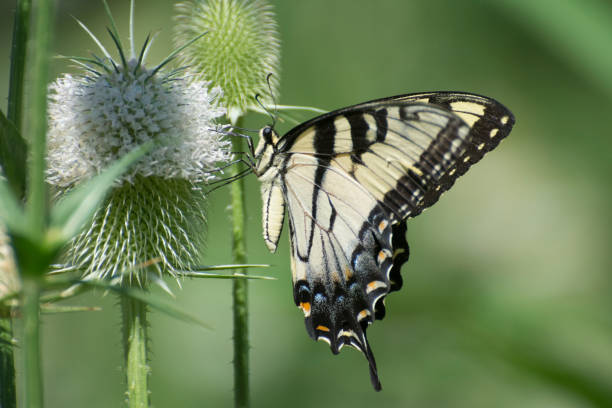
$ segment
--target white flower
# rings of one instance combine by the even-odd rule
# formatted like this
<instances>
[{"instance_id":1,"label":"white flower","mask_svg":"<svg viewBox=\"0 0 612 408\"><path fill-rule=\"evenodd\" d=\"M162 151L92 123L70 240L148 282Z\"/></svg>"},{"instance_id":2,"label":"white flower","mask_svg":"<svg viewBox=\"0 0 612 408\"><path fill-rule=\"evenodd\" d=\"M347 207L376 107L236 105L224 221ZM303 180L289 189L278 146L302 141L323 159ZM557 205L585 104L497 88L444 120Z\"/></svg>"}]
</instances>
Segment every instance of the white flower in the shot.
<instances>
[{"instance_id":1,"label":"white flower","mask_svg":"<svg viewBox=\"0 0 612 408\"><path fill-rule=\"evenodd\" d=\"M150 140L155 140L156 148L124 175L123 181L133 182L136 175L186 179L195 183L210 180L215 177L214 169L218 167L218 163L231 160L230 142L222 137L213 121L225 114L225 109L217 104L223 93L219 87L208 89L209 83L204 81L192 81L185 77L169 77L160 72L150 71L133 59L128 62L127 66L77 77L66 74L50 85L48 148L48 182L61 187L69 187L93 176L136 147Z\"/></svg>"}]
</instances>

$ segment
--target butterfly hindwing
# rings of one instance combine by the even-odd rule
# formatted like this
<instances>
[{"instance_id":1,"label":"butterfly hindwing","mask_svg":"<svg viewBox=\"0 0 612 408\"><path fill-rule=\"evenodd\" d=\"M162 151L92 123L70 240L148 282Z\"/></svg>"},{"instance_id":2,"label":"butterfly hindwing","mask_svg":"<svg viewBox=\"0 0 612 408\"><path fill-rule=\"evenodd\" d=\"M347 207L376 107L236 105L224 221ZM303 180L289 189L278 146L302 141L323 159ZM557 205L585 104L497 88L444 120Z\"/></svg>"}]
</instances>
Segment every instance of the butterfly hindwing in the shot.
<instances>
[{"instance_id":1,"label":"butterfly hindwing","mask_svg":"<svg viewBox=\"0 0 612 408\"><path fill-rule=\"evenodd\" d=\"M512 114L502 105L491 99L471 94L440 92L405 95L377 100L334 111L301 124L279 139L269 137L260 141L256 173L261 181L264 195L264 236L271 250L275 248L282 225L282 214L286 206L289 224L295 301L304 313L307 330L311 337L327 341L335 354L346 344L362 351L368 360L373 386L380 389L375 361L366 337L367 326L385 315L384 297L402 286L401 266L408 258L408 245L405 238L406 219L417 215L438 200L441 194L452 186L456 179L508 134L514 122Z\"/></svg>"},{"instance_id":2,"label":"butterfly hindwing","mask_svg":"<svg viewBox=\"0 0 612 408\"><path fill-rule=\"evenodd\" d=\"M333 353L337 353L345 345L351 345L364 353L369 360L373 384L379 389L375 362L365 335L366 327L385 312L380 301L396 283L391 280L398 277L391 273L394 265L393 254L394 230L382 208L363 186L343 171L328 166L324 177L319 180L315 174L322 167L315 156L296 154L288 161L285 182L287 190L287 207L292 209L289 213L295 303L304 311L307 332L315 339L325 340L330 346ZM342 183L343 189L333 189Z\"/></svg>"}]
</instances>

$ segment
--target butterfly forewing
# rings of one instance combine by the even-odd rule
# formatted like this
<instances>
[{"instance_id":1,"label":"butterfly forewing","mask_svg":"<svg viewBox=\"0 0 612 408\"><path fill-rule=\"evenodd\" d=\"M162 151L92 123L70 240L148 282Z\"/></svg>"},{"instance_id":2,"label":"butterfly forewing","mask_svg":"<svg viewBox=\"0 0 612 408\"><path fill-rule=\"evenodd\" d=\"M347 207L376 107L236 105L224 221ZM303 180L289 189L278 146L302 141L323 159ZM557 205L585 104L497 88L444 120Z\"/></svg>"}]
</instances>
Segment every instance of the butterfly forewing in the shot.
<instances>
[{"instance_id":1,"label":"butterfly forewing","mask_svg":"<svg viewBox=\"0 0 612 408\"><path fill-rule=\"evenodd\" d=\"M272 228L269 220L283 220L279 215L286 205L289 220L295 303L304 311L307 331L313 338L326 340L335 354L346 344L363 352L368 360L374 388L380 389L375 362L365 334L368 325L385 315L384 296L402 286L400 268L408 257L405 220L436 202L442 193L450 188L456 179L508 134L514 122L512 114L502 105L491 99L471 94L439 92L405 95L382 99L338 110L303 123L289 132L274 145L268 146L272 167L258 175L263 184L262 191L269 191L274 185L283 196L273 200L271 193L264 196L264 236L278 238L280 228L277 221Z\"/></svg>"},{"instance_id":2,"label":"butterfly forewing","mask_svg":"<svg viewBox=\"0 0 612 408\"><path fill-rule=\"evenodd\" d=\"M457 178L464 174L474 164L481 160L484 155L495 148L510 132L515 122L513 114L504 106L493 99L473 94L450 92L433 92L428 93L405 95L398 98L409 103L420 103L425 102L448 109L465 121L470 127L470 136L464 152L452 168L447 171L435 187L428 192L418 211L414 212L411 216L416 216L424 209L432 205L438 200L442 193L451 188Z\"/></svg>"}]
</instances>

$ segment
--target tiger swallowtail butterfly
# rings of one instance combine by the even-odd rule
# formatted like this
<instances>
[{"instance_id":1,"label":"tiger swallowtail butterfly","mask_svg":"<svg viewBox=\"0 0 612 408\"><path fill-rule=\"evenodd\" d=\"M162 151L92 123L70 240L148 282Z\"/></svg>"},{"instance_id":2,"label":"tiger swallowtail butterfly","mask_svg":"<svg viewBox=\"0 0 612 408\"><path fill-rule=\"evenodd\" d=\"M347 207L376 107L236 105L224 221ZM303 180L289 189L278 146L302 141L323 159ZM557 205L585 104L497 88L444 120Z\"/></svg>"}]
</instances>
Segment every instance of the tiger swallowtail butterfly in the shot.
<instances>
[{"instance_id":1,"label":"tiger swallowtail butterfly","mask_svg":"<svg viewBox=\"0 0 612 408\"><path fill-rule=\"evenodd\" d=\"M374 357L366 336L366 327L385 316L384 296L402 287L401 267L408 259L409 250L405 236L407 219L416 216L433 204L463 174L508 135L515 121L511 112L495 100L474 94L454 92L433 92L388 97L336 110L300 124L281 137L269 125L260 130L260 140L253 154L255 161L254 172L260 181L263 200L263 237L270 251L276 250L286 212L288 216L294 301L304 314L307 331L312 338L326 341L336 355L345 344L362 351L368 361L372 384L377 391L381 389Z\"/></svg>"}]
</instances>

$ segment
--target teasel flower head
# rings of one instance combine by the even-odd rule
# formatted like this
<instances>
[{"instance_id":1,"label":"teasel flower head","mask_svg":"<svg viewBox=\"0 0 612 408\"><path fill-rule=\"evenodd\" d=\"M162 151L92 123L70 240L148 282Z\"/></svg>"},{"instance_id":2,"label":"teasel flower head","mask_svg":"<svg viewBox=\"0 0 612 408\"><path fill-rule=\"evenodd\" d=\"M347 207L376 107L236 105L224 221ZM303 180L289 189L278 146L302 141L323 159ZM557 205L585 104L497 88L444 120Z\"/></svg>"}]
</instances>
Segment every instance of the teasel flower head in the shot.
<instances>
[{"instance_id":1,"label":"teasel flower head","mask_svg":"<svg viewBox=\"0 0 612 408\"><path fill-rule=\"evenodd\" d=\"M229 120L233 123L249 109L262 111L254 96L259 95L263 104L271 105L278 95L280 48L280 43L273 11L270 5L264 0L189 0L177 4L175 37L178 45L202 32L208 32L205 37L181 54L180 60L198 75L203 75L224 90L224 103L227 107Z\"/></svg>"},{"instance_id":2,"label":"teasel flower head","mask_svg":"<svg viewBox=\"0 0 612 408\"><path fill-rule=\"evenodd\" d=\"M205 224L203 192L198 187L218 176L219 165L232 159L231 144L223 135L223 126L217 120L227 113L221 102L223 94L221 88L205 80L205 73L195 79L187 75L184 68L170 70L166 68L181 49L174 52L158 65L148 68L145 60L151 44L149 36L138 54L134 52L133 13L130 24L131 51L129 56L125 53L112 19L109 31L119 54L115 59L83 24L78 22L100 47L104 56L89 58L71 58L83 69L79 75L64 74L51 85L49 94L48 165L47 180L61 194L97 174L135 147L151 141L154 147L117 182L105 203L96 213L92 223L74 239L66 254L66 261L71 267L82 271L86 278L105 279L119 278L123 282L144 285L150 279L192 267L198 262ZM192 46L203 38L194 38L182 45Z\"/></svg>"}]
</instances>

